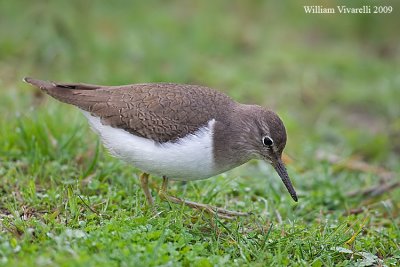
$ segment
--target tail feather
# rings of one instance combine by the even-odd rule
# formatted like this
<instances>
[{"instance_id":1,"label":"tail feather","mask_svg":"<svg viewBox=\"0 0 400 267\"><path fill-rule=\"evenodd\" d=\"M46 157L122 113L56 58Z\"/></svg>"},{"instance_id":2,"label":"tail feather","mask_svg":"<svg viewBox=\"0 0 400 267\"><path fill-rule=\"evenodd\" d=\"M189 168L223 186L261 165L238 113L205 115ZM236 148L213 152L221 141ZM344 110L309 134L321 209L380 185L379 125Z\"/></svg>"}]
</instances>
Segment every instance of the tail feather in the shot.
<instances>
[{"instance_id":1,"label":"tail feather","mask_svg":"<svg viewBox=\"0 0 400 267\"><path fill-rule=\"evenodd\" d=\"M49 89L50 88L55 87L58 85L52 82L39 80L28 77L26 77L22 80L25 81L27 83L31 84L43 90Z\"/></svg>"},{"instance_id":2,"label":"tail feather","mask_svg":"<svg viewBox=\"0 0 400 267\"><path fill-rule=\"evenodd\" d=\"M27 77L22 80L34 86L39 88L51 96L60 101L65 103L74 105L86 111L90 111L93 105L97 102L105 101L109 98L105 92L95 92L94 90L102 88L104 86L86 84L74 83L59 83L48 81L39 80Z\"/></svg>"},{"instance_id":3,"label":"tail feather","mask_svg":"<svg viewBox=\"0 0 400 267\"><path fill-rule=\"evenodd\" d=\"M32 78L26 76L23 80L28 83L33 85L45 91L55 87L82 90L93 90L101 88L102 86L89 84L79 83L58 83L50 81L45 81Z\"/></svg>"}]
</instances>

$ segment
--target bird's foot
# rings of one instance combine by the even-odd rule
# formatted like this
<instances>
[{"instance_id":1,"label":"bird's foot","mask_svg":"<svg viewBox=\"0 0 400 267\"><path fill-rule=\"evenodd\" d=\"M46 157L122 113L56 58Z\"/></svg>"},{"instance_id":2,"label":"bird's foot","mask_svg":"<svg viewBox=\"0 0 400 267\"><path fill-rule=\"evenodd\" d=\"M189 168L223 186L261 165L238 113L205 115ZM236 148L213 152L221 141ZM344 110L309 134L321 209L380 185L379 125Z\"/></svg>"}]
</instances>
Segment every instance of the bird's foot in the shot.
<instances>
[{"instance_id":1,"label":"bird's foot","mask_svg":"<svg viewBox=\"0 0 400 267\"><path fill-rule=\"evenodd\" d=\"M199 203L186 200L173 196L168 195L165 191L161 190L160 189L159 194L160 198L167 201L177 204L182 204L187 206L193 208L204 211L212 215L216 215L220 218L229 219L234 219L235 217L242 216L247 216L252 214L248 212L244 212L232 211L217 207L208 205L206 204Z\"/></svg>"},{"instance_id":2,"label":"bird's foot","mask_svg":"<svg viewBox=\"0 0 400 267\"><path fill-rule=\"evenodd\" d=\"M142 189L143 189L147 202L147 203L149 206L153 206L154 202L149 189L148 184L149 174L145 173L141 173L139 177Z\"/></svg>"}]
</instances>

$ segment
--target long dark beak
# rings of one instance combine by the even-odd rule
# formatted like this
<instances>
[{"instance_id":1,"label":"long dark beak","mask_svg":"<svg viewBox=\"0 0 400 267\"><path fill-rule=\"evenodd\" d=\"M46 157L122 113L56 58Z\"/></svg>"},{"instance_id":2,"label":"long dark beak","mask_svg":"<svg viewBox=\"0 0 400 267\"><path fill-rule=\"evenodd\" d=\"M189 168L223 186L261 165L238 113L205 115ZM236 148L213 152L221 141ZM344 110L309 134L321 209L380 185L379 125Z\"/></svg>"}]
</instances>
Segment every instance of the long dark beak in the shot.
<instances>
[{"instance_id":1,"label":"long dark beak","mask_svg":"<svg viewBox=\"0 0 400 267\"><path fill-rule=\"evenodd\" d=\"M272 163L272 165L281 178L288 191L295 202L299 201L295 190L288 175L287 171L281 159L276 160L278 161Z\"/></svg>"}]
</instances>

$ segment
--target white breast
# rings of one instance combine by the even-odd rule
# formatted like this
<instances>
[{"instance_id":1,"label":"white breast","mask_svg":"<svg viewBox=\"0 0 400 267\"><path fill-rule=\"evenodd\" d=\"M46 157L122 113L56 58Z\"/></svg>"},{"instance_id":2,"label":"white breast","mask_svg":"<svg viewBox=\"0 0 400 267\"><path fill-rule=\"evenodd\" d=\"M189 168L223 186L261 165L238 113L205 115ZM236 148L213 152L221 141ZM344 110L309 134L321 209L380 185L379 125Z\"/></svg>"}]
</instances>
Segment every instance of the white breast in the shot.
<instances>
[{"instance_id":1,"label":"white breast","mask_svg":"<svg viewBox=\"0 0 400 267\"><path fill-rule=\"evenodd\" d=\"M149 139L133 135L124 130L101 124L100 118L92 116L89 112L83 111L94 131L99 134L104 144L108 149L112 155L134 165L135 166L145 172L159 176L166 176L171 179L176 180L191 180L204 179L212 176L218 173L215 169L213 155L213 145L212 138L215 120L210 120L207 125L193 134L190 134L174 142L169 142L161 144Z\"/></svg>"}]
</instances>

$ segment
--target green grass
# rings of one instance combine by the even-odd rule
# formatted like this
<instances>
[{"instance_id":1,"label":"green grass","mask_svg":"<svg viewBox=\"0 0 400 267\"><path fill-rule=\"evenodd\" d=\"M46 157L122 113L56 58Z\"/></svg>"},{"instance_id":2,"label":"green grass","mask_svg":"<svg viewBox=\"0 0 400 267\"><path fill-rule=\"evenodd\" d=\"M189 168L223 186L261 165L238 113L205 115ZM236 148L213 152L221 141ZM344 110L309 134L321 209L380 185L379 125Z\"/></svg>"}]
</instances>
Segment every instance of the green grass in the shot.
<instances>
[{"instance_id":1,"label":"green grass","mask_svg":"<svg viewBox=\"0 0 400 267\"><path fill-rule=\"evenodd\" d=\"M149 1L138 3L119 1L95 5L78 1L53 1L32 3L28 1L0 1L0 265L9 266L344 266L400 265L400 190L396 188L377 195L360 194L367 188L399 181L400 139L400 57L398 28L392 26L400 24L399 7L397 1L384 1L396 8L393 15L305 15L299 2L294 0L284 4L270 1L204 1L200 3ZM21 81L25 75L43 79L108 84L121 84L160 81L201 84L220 89L239 101L267 106L277 111L285 123L289 138L285 152L291 159L287 168L300 197L297 204L292 201L276 173L265 163L254 161L212 179L187 183L171 182L170 193L187 199L242 211L252 211L254 215L229 221L160 201L156 193L162 180L152 176L150 186L157 202L154 209L148 208L138 182L139 171L109 156L78 111L45 96ZM334 163L321 159L320 154L337 156L342 161ZM355 161L366 162L367 168L356 168ZM351 1L353 5L361 5L366 1ZM353 190L361 193L348 196ZM322 2L335 5L336 1Z\"/></svg>"}]
</instances>

